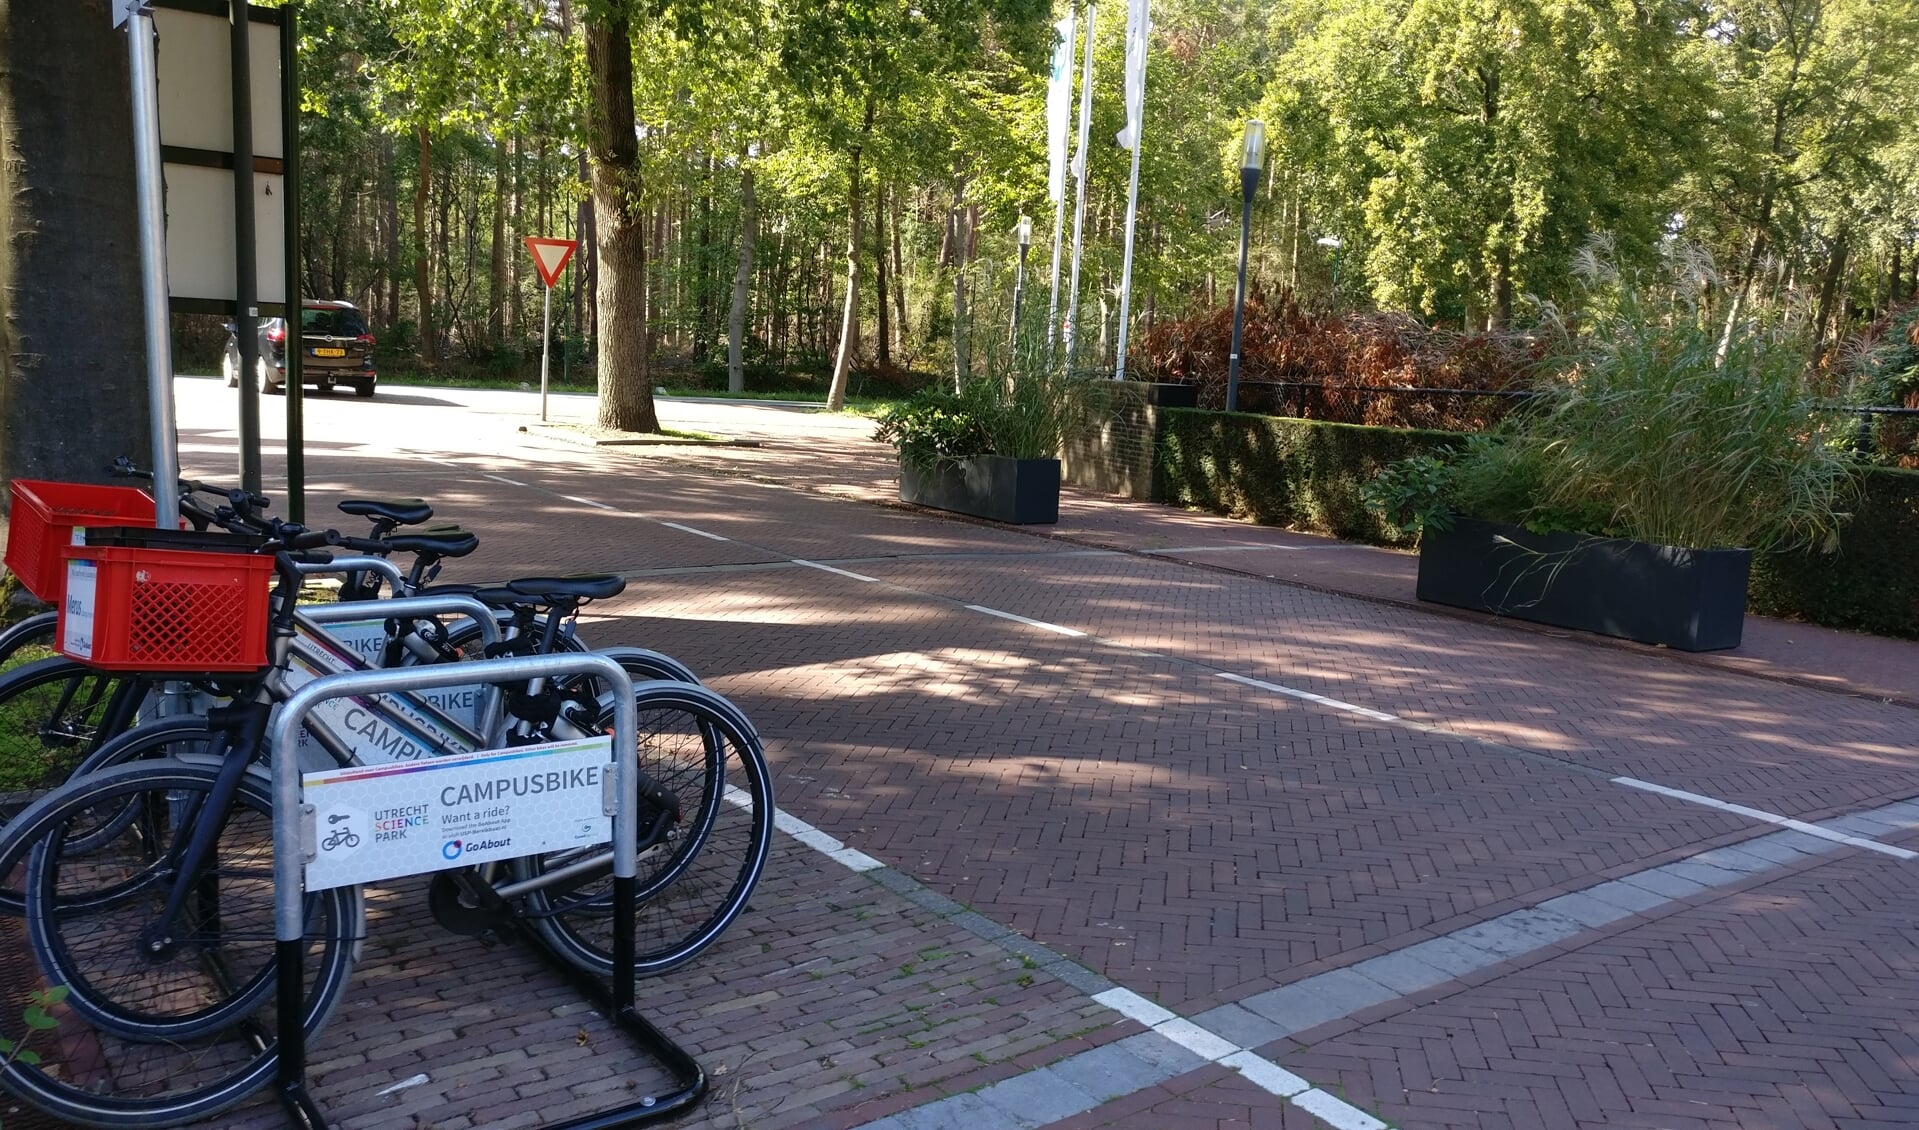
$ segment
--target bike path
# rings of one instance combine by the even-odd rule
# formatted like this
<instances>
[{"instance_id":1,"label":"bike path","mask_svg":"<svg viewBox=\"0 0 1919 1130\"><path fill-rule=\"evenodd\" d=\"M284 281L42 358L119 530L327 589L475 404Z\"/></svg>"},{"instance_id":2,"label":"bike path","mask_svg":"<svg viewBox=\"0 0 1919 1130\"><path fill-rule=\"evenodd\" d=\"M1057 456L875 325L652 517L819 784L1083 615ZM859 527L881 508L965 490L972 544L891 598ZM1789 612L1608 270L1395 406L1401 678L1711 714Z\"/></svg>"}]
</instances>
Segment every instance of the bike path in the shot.
<instances>
[{"instance_id":1,"label":"bike path","mask_svg":"<svg viewBox=\"0 0 1919 1130\"><path fill-rule=\"evenodd\" d=\"M695 471L684 454L667 459L527 447L519 473L450 454L461 491L491 514L528 506L526 496L570 494L598 505L542 503L564 520L488 538L485 561L503 566L554 554L628 567L636 585L597 629L673 651L742 703L770 738L785 808L888 866L911 893L956 900L946 928L974 916L1041 944L1026 990L1104 975L1167 1006L1234 1049L1161 1078L1131 1069L1142 1088L1105 1097L1100 1070L1200 1054L1165 1033L1192 1034L1152 1014L1095 1008L1093 1032L1001 1057L975 1043L975 1072L954 1074L943 1038L907 1041L930 1078L896 1071L884 1083L864 1067L793 1107L794 1076L761 1080L749 1062L734 1101L761 1115L752 1125L947 1118L947 1092L973 1094L969 1126L1021 1108L1020 1087L1091 1102L1071 1125L1172 1125L1205 1109L1298 1120L1321 1087L1280 1099L1285 1072L1233 1074L1216 1065L1241 1054L1358 1095L1346 1065L1296 1066L1270 1027L1348 1004L1347 1016L1393 1005L1390 968L1466 960L1461 976L1498 978L1501 958L1540 919L1510 916L1635 876L1651 902L1623 927L1726 896L1699 880L1769 876L1754 855L1739 870L1687 860L1726 844L1761 844L1775 825L1611 782L1603 773L1669 768L1678 789L1743 758L1754 795L1816 821L1871 801L1899 799L1901 732L1895 709L1831 695L1774 703L1779 686L1503 628L1463 630L1457 618L1383 616L1380 604L1338 601L1330 611L1289 604L1299 588L838 501L817 484L831 460L788 452L804 491L749 487L729 456L718 468ZM795 1038L808 1047L827 1047L803 1017L732 1009L737 1021L706 1045L724 1058ZM413 456L351 458L341 483L417 473ZM1236 918L1223 945L1228 901L1249 901L1248 889L1280 896L1272 918ZM1853 866L1896 877L1911 864L1866 848L1835 846ZM1474 698L1516 635L1525 675ZM835 916L796 906L761 929L799 935ZM1230 660L1236 675L1415 724L1403 725L1220 677ZM1824 1086L1894 1094L1904 1079L1827 1076ZM1830 699L1819 721L1837 737L1780 728ZM1798 752L1823 760L1815 780L1781 778ZM709 962L720 985L737 956L731 935ZM1632 1118L1635 1095L1592 1108L1611 1118ZM1558 935L1549 947L1575 946L1601 926ZM728 543L637 517L654 513ZM1725 975L1709 962L1679 971L1694 978ZM1384 1114L1395 1100L1380 1087L1370 1101ZM1281 858L1273 843L1288 837L1301 855Z\"/></svg>"}]
</instances>

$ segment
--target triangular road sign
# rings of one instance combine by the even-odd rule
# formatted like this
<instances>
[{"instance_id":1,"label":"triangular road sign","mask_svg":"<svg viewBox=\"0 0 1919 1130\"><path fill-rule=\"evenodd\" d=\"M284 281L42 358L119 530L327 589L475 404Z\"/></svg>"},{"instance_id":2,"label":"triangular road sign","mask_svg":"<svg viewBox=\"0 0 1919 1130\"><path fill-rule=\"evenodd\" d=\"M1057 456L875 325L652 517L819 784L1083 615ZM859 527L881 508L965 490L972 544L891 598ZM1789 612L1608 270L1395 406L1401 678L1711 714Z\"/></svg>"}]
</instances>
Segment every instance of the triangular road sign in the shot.
<instances>
[{"instance_id":1,"label":"triangular road sign","mask_svg":"<svg viewBox=\"0 0 1919 1130\"><path fill-rule=\"evenodd\" d=\"M550 288L556 285L559 277L577 246L578 241L539 237L526 237L524 242L532 255L538 272L545 285Z\"/></svg>"}]
</instances>

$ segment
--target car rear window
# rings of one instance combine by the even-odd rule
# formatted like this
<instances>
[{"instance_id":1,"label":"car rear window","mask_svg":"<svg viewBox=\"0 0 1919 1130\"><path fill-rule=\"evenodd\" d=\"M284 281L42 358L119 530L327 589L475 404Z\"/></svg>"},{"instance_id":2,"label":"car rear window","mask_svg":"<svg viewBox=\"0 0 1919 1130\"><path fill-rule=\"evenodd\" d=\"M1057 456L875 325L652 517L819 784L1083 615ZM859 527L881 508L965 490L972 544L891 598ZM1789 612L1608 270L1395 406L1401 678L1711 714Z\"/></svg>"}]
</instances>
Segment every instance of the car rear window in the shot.
<instances>
[{"instance_id":1,"label":"car rear window","mask_svg":"<svg viewBox=\"0 0 1919 1130\"><path fill-rule=\"evenodd\" d=\"M364 324L357 311L343 308L303 308L302 313L303 334L319 334L335 336L359 336L365 333Z\"/></svg>"}]
</instances>

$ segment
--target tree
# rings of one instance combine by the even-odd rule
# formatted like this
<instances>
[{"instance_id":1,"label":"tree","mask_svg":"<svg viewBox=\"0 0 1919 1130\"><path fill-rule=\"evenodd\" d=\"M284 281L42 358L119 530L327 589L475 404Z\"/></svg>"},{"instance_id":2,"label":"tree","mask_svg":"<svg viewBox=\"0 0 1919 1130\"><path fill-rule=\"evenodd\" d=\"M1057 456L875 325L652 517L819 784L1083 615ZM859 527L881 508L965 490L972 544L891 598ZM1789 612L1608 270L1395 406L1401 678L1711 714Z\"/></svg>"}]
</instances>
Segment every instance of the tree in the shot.
<instances>
[{"instance_id":1,"label":"tree","mask_svg":"<svg viewBox=\"0 0 1919 1130\"><path fill-rule=\"evenodd\" d=\"M123 453L145 462L150 458L149 397L146 376L126 30L114 29L106 0L0 0L0 194L0 407L0 477L103 481L106 464Z\"/></svg>"},{"instance_id":2,"label":"tree","mask_svg":"<svg viewBox=\"0 0 1919 1130\"><path fill-rule=\"evenodd\" d=\"M647 349L648 327L645 230L647 222L633 103L633 56L630 4L623 0L603 0L586 9L584 25L590 92L587 138L595 225L597 274L599 425L625 431L658 432L660 428L653 404Z\"/></svg>"},{"instance_id":3,"label":"tree","mask_svg":"<svg viewBox=\"0 0 1919 1130\"><path fill-rule=\"evenodd\" d=\"M1702 88L1679 55L1684 6L1675 0L1363 0L1313 24L1281 64L1282 84L1271 93L1273 117L1320 148L1309 158L1329 175L1333 192L1318 210L1339 223L1349 262L1358 249L1379 302L1501 328L1509 323L1520 291L1562 294L1569 259L1594 231L1611 231L1623 256L1646 256L1664 228L1660 203L1680 174Z\"/></svg>"}]
</instances>

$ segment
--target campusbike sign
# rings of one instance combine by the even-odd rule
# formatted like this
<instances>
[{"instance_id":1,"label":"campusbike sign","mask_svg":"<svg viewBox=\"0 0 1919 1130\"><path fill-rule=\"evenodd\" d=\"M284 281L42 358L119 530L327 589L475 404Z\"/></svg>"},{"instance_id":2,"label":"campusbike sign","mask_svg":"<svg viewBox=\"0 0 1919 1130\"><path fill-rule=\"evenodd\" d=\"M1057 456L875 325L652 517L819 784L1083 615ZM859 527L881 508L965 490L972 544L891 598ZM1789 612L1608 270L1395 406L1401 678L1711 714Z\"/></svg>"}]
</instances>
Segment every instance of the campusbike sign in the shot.
<instances>
[{"instance_id":1,"label":"campusbike sign","mask_svg":"<svg viewBox=\"0 0 1919 1130\"><path fill-rule=\"evenodd\" d=\"M416 762L373 765L302 773L304 802L313 810L305 878L310 891L610 842L613 823L606 811L606 781L613 770L611 737L597 737L434 758Z\"/></svg>"},{"instance_id":2,"label":"campusbike sign","mask_svg":"<svg viewBox=\"0 0 1919 1130\"><path fill-rule=\"evenodd\" d=\"M485 687L477 684L427 690L407 697L388 695L326 699L315 706L310 715L352 748L359 762L366 764L419 760L437 755L442 750L475 744L458 739L443 723L449 719L477 732L480 711L485 701ZM347 653L370 665L378 665L387 637L385 620L344 621L327 625L327 635L345 647L343 651L311 636L297 636L286 675L289 692L345 664ZM327 756L304 726L298 734L297 748L305 765L324 764ZM367 708L375 700L399 717L384 716ZM433 710L420 710L414 703L423 703Z\"/></svg>"}]
</instances>

